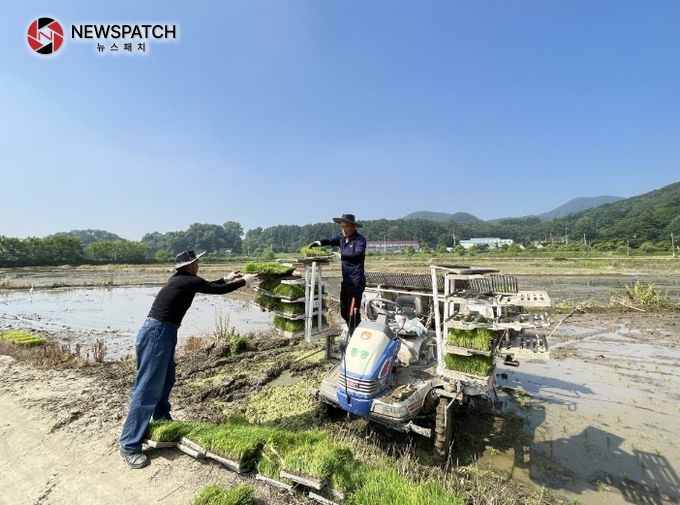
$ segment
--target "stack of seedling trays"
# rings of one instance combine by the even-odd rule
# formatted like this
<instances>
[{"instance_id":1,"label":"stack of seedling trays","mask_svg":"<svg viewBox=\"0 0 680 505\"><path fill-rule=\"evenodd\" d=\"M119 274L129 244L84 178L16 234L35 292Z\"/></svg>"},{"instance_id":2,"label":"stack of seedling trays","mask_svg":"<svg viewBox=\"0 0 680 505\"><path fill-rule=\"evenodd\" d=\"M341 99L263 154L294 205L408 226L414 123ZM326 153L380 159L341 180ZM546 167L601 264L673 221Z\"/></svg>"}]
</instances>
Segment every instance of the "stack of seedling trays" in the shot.
<instances>
[{"instance_id":1,"label":"stack of seedling trays","mask_svg":"<svg viewBox=\"0 0 680 505\"><path fill-rule=\"evenodd\" d=\"M496 340L496 332L483 326L473 327L458 327L447 324L443 349L444 375L450 378L461 382L465 387L466 393L471 395L484 394L490 386L493 377Z\"/></svg>"},{"instance_id":2,"label":"stack of seedling trays","mask_svg":"<svg viewBox=\"0 0 680 505\"><path fill-rule=\"evenodd\" d=\"M270 427L250 424L239 419L233 418L224 423L216 425L198 422L160 421L152 422L147 432L146 444L155 448L176 448L198 460L212 460L237 473L255 473L256 479L289 491L298 486L307 488L309 497L323 504L335 503L332 499L342 499L360 484L362 472L361 465L355 462L353 454L349 447L333 442L327 435L317 430L308 430L297 432L289 432Z\"/></svg>"},{"instance_id":3,"label":"stack of seedling trays","mask_svg":"<svg viewBox=\"0 0 680 505\"><path fill-rule=\"evenodd\" d=\"M296 337L304 334L306 313L305 296L305 280L297 276L292 275L296 268L275 263L271 264L248 264L243 270L247 272L258 273L261 281L256 289L258 293L254 302L263 309L274 313L273 324L282 335L290 337ZM314 303L318 309L318 295ZM317 325L317 318L313 317L313 324ZM324 324L327 318L323 317Z\"/></svg>"},{"instance_id":4,"label":"stack of seedling trays","mask_svg":"<svg viewBox=\"0 0 680 505\"><path fill-rule=\"evenodd\" d=\"M247 473L256 467L260 452L266 441L266 437L263 431L240 423L229 422L214 426L203 423L184 423L171 421L152 423L147 433L148 437L145 441L150 447L163 448L174 446L183 452L197 459L210 459L218 462L235 473Z\"/></svg>"}]
</instances>

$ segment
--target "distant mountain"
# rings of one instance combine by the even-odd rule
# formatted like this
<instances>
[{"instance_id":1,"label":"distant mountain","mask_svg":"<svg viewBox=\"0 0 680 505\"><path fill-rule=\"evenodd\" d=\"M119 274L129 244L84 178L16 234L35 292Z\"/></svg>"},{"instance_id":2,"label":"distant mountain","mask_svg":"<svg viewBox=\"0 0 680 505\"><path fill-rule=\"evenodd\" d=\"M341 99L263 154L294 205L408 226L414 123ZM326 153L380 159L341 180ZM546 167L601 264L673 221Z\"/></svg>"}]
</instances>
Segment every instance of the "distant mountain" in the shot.
<instances>
[{"instance_id":1,"label":"distant mountain","mask_svg":"<svg viewBox=\"0 0 680 505\"><path fill-rule=\"evenodd\" d=\"M438 222L444 222L453 221L459 223L469 223L480 222L481 220L474 215L464 212L458 212L453 214L441 212L417 211L404 216L404 219L423 219Z\"/></svg>"},{"instance_id":2,"label":"distant mountain","mask_svg":"<svg viewBox=\"0 0 680 505\"><path fill-rule=\"evenodd\" d=\"M637 196L606 204L572 214L567 217L556 219L552 225L560 228L567 226L577 237L583 233L602 239L609 239L630 240L631 245L649 240L669 240L671 233L680 234L680 181L656 190Z\"/></svg>"},{"instance_id":3,"label":"distant mountain","mask_svg":"<svg viewBox=\"0 0 680 505\"><path fill-rule=\"evenodd\" d=\"M600 206L609 203L617 202L624 199L622 197L614 196L599 196L595 197L583 197L575 198L564 204L550 211L538 215L539 219L543 222L565 217L572 214ZM438 222L476 223L483 221L473 215L465 212L458 212L453 214L442 212L416 211L407 215L402 219L423 219ZM515 219L518 217L511 217L492 219L488 222L500 222L509 219ZM534 217L532 216L523 216L519 218Z\"/></svg>"},{"instance_id":4,"label":"distant mountain","mask_svg":"<svg viewBox=\"0 0 680 505\"><path fill-rule=\"evenodd\" d=\"M574 213L594 208L604 204L616 202L624 199L625 198L614 196L599 196L595 197L585 197L575 198L560 206L550 211L537 215L543 221L549 221L567 216Z\"/></svg>"}]
</instances>

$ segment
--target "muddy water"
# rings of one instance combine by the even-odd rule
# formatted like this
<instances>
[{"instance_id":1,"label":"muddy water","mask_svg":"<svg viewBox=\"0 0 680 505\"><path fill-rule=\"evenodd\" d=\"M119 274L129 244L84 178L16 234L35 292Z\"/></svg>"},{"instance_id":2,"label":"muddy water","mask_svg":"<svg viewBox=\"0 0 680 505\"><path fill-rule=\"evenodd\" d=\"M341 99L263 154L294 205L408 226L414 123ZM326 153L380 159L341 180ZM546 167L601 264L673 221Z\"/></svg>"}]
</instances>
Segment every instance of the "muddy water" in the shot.
<instances>
[{"instance_id":1,"label":"muddy water","mask_svg":"<svg viewBox=\"0 0 680 505\"><path fill-rule=\"evenodd\" d=\"M526 427L531 444L516 454L486 457L484 464L507 471L519 480L532 481L586 504L677 503L680 498L680 376L677 372L680 361L680 314L666 314L654 320L642 315L622 315L615 318L584 316L584 320L565 323L553 338L551 353L555 358L547 362L522 362L519 368L498 367L504 375L499 385L524 393L529 400L519 408L528 420ZM513 408L513 401L508 399L508 408Z\"/></svg>"},{"instance_id":2,"label":"muddy water","mask_svg":"<svg viewBox=\"0 0 680 505\"><path fill-rule=\"evenodd\" d=\"M103 339L107 347L106 359L114 359L134 353L134 336L147 314L159 288L138 287L120 288L66 289L40 290L0 293L0 330L27 328L48 333L73 348L79 342L85 350L90 349L96 339ZM204 295L198 294L186 315L178 334L178 342L183 343L189 335L204 336L213 334L218 319L242 334L269 330L272 326L272 314L263 312L250 302L232 298L228 295Z\"/></svg>"},{"instance_id":3,"label":"muddy water","mask_svg":"<svg viewBox=\"0 0 680 505\"><path fill-rule=\"evenodd\" d=\"M556 276L527 276L517 276L520 289L530 290L534 289L547 291L554 303L559 304L562 300L581 301L590 299L603 303L608 302L612 291L625 292L626 286L633 286L637 280L645 288L652 283L661 293L667 293L671 301L676 303L680 302L680 278L676 276L638 275Z\"/></svg>"}]
</instances>

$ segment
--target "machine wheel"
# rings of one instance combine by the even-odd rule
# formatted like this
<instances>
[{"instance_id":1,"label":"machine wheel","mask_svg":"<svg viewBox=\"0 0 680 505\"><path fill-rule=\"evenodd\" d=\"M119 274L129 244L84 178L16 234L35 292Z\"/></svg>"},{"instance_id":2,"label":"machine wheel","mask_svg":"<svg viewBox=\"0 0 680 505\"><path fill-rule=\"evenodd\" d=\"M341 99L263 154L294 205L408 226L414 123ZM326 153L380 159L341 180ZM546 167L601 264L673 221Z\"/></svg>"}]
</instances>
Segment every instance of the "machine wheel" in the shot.
<instances>
[{"instance_id":1,"label":"machine wheel","mask_svg":"<svg viewBox=\"0 0 680 505\"><path fill-rule=\"evenodd\" d=\"M434 451L436 460L442 465L446 464L453 442L453 408L446 409L451 401L448 397L440 397L436 410L435 417Z\"/></svg>"},{"instance_id":2,"label":"machine wheel","mask_svg":"<svg viewBox=\"0 0 680 505\"><path fill-rule=\"evenodd\" d=\"M346 412L339 408L323 401L319 401L316 408L315 417L318 425L325 421L337 419L346 414Z\"/></svg>"}]
</instances>

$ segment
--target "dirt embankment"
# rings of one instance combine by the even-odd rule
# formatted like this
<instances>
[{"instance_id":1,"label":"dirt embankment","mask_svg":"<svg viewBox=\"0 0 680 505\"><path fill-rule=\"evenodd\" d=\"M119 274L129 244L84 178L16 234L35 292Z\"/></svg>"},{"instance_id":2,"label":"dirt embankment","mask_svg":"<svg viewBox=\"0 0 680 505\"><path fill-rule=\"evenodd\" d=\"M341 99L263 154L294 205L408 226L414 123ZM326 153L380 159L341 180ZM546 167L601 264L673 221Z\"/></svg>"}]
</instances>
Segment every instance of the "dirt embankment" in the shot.
<instances>
[{"instance_id":1,"label":"dirt embankment","mask_svg":"<svg viewBox=\"0 0 680 505\"><path fill-rule=\"evenodd\" d=\"M153 463L145 469L135 471L129 470L118 453L118 439L134 377L133 362L120 362L75 369L37 367L3 354L0 348L0 450L4 456L0 460L0 505L61 505L84 504L113 505L146 503L189 504L205 486L216 483L229 487L245 480L215 464L197 461L176 450L167 449L148 452ZM205 359L184 359L181 365L183 369L173 401L184 408L177 409L176 414L181 419L219 420L223 415L209 404L214 396L229 395L230 386L201 388L189 392L188 377L195 377L212 366L227 365L229 360L217 358L208 366ZM256 496L260 503L284 504L293 503L313 503L300 494L290 494L245 477L256 486ZM244 394L254 386L236 380L230 383L235 395Z\"/></svg>"}]
</instances>

